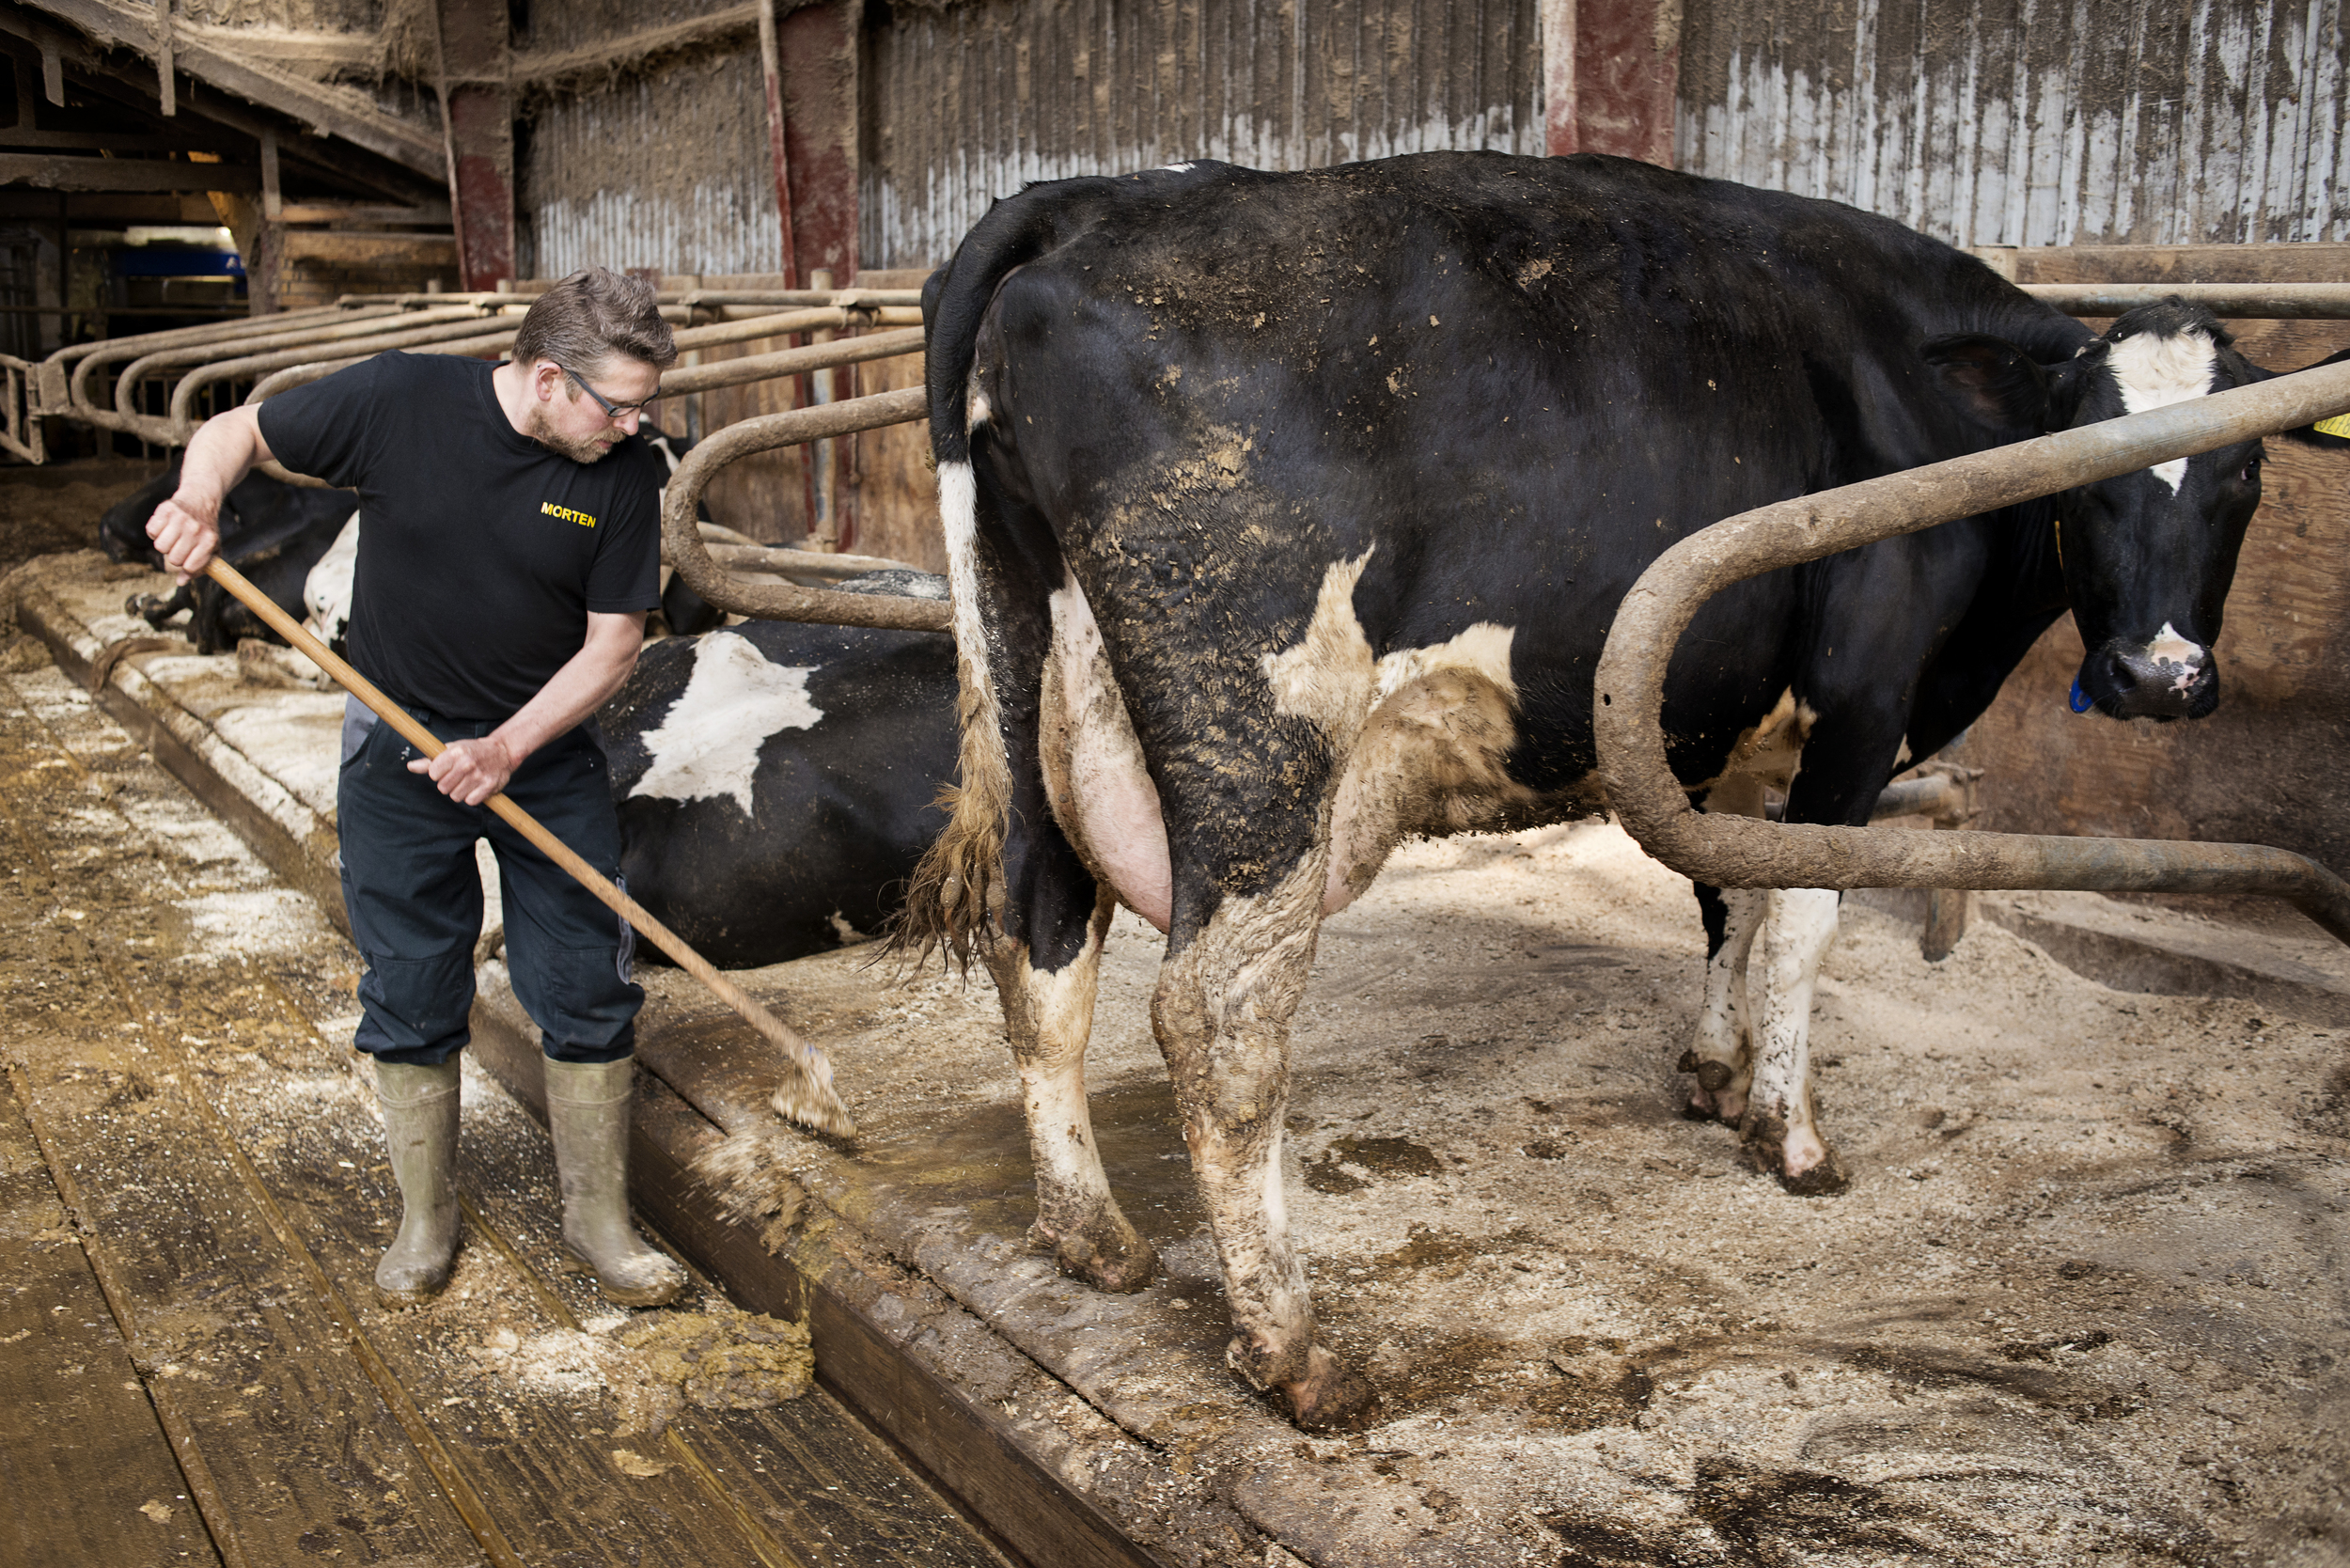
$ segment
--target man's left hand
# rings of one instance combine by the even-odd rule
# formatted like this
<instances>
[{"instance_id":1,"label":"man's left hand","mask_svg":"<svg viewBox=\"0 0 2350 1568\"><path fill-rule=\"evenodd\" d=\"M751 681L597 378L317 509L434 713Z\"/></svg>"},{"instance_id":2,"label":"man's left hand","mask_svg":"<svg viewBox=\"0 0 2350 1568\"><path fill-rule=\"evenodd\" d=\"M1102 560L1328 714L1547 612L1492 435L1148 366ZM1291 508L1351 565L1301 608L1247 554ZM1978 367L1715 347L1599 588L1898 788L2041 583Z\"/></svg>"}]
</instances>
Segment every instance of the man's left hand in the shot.
<instances>
[{"instance_id":1,"label":"man's left hand","mask_svg":"<svg viewBox=\"0 0 2350 1568\"><path fill-rule=\"evenodd\" d=\"M506 744L494 736L451 741L436 758L414 760L407 764L409 772L430 775L440 792L468 806L478 806L504 789L522 759L511 754Z\"/></svg>"}]
</instances>

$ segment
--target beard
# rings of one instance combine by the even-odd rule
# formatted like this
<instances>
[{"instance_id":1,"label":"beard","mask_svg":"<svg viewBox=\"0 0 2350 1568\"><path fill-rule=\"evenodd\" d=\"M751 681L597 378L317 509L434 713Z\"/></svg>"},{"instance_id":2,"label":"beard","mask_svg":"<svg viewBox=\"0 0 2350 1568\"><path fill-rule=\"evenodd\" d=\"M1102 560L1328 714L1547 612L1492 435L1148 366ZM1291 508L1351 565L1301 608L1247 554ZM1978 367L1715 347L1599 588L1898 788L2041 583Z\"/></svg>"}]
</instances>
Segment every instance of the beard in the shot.
<instances>
[{"instance_id":1,"label":"beard","mask_svg":"<svg viewBox=\"0 0 2350 1568\"><path fill-rule=\"evenodd\" d=\"M585 464L596 463L608 454L612 445L620 439L620 432L614 429L608 440L596 437L569 437L556 431L542 408L533 406L529 411L527 434L528 438L575 462Z\"/></svg>"}]
</instances>

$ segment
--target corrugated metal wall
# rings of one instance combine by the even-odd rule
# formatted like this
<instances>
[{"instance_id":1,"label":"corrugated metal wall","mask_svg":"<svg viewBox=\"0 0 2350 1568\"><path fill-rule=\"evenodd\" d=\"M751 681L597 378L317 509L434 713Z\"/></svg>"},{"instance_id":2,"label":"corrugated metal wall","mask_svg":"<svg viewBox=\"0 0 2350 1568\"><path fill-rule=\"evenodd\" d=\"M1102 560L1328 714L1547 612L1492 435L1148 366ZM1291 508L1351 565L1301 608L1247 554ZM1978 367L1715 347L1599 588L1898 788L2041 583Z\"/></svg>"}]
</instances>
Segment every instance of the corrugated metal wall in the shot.
<instances>
[{"instance_id":1,"label":"corrugated metal wall","mask_svg":"<svg viewBox=\"0 0 2350 1568\"><path fill-rule=\"evenodd\" d=\"M530 123L520 158L520 210L527 243L518 262L525 275L558 277L589 263L689 274L739 274L772 270L777 263L780 240L756 48L684 58L645 76L556 99L541 106Z\"/></svg>"},{"instance_id":2,"label":"corrugated metal wall","mask_svg":"<svg viewBox=\"0 0 2350 1568\"><path fill-rule=\"evenodd\" d=\"M1533 0L985 0L937 9L903 7L870 35L860 243L866 267L912 267L942 262L990 202L1028 181L1148 167L1198 156L1286 169L1434 149L1542 151L1541 62Z\"/></svg>"},{"instance_id":3,"label":"corrugated metal wall","mask_svg":"<svg viewBox=\"0 0 2350 1568\"><path fill-rule=\"evenodd\" d=\"M1778 0L1690 0L1685 15L1675 152L1684 169L1850 202L1964 246L2311 241L2350 239L2350 139L2343 135L2350 61L2341 0L1838 0L1794 8Z\"/></svg>"}]
</instances>

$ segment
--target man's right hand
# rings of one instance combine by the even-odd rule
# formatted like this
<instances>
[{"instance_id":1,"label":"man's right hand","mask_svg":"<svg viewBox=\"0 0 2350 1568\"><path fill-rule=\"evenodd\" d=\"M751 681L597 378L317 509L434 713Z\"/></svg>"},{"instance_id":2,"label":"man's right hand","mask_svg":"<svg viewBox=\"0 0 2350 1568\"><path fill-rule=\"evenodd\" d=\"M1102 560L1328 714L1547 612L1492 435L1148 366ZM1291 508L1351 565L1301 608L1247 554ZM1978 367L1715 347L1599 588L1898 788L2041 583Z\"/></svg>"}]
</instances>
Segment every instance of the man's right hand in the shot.
<instances>
[{"instance_id":1,"label":"man's right hand","mask_svg":"<svg viewBox=\"0 0 2350 1568\"><path fill-rule=\"evenodd\" d=\"M202 572L213 557L219 542L217 521L219 499L192 494L184 488L158 507L145 527L148 535L173 571L177 582L184 585Z\"/></svg>"}]
</instances>

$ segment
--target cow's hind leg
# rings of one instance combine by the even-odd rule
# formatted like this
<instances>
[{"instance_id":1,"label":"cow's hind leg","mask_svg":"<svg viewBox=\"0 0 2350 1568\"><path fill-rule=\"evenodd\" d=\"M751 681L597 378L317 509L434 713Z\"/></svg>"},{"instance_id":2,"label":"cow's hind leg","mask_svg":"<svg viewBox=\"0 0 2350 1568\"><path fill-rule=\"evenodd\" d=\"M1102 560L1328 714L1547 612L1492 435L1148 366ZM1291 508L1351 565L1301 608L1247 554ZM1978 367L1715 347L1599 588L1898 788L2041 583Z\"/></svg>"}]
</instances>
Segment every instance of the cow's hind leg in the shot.
<instances>
[{"instance_id":1,"label":"cow's hind leg","mask_svg":"<svg viewBox=\"0 0 2350 1568\"><path fill-rule=\"evenodd\" d=\"M1719 889L1700 883L1695 888L1709 944L1704 990L1693 1042L1678 1060L1679 1071L1696 1075L1684 1112L1692 1120L1716 1120L1735 1125L1744 1118L1753 1074L1751 1038L1746 1006L1746 980L1749 956L1764 908L1764 892L1753 889Z\"/></svg>"},{"instance_id":2,"label":"cow's hind leg","mask_svg":"<svg viewBox=\"0 0 2350 1568\"><path fill-rule=\"evenodd\" d=\"M1207 1204L1224 1274L1232 1330L1227 1361L1246 1382L1285 1401L1298 1425L1311 1431L1355 1424L1377 1406L1370 1385L1317 1341L1310 1294L1286 1214L1281 1155L1289 1086L1288 1030L1312 963L1327 861L1326 850L1308 855L1288 876L1263 894L1224 896L1205 926L1164 964L1153 1003L1153 1027L1172 1074L1194 1172ZM1178 898L1190 876L1177 866Z\"/></svg>"},{"instance_id":3,"label":"cow's hind leg","mask_svg":"<svg viewBox=\"0 0 2350 1568\"><path fill-rule=\"evenodd\" d=\"M1759 1168L1772 1171L1788 1191L1803 1195L1823 1195L1841 1191L1848 1183L1841 1163L1817 1129L1812 1100L1810 1052L1810 1012L1818 968L1838 932L1841 893L1833 889L1771 889L1747 980L1753 1018L1754 1081L1741 1127L1743 1140Z\"/></svg>"},{"instance_id":4,"label":"cow's hind leg","mask_svg":"<svg viewBox=\"0 0 2350 1568\"><path fill-rule=\"evenodd\" d=\"M986 946L986 960L995 981L1021 1081L1038 1195L1038 1215L1030 1233L1032 1242L1053 1253L1061 1270L1100 1289L1127 1294L1147 1285L1155 1268L1155 1252L1122 1214L1111 1193L1091 1129L1084 1070L1103 947L1115 904L1100 896L1089 915L1072 907L1081 923L1030 920L1028 929L1042 946L999 935ZM1039 888L1039 894L1077 893L1076 878L1090 891L1090 879L1068 867L1070 886Z\"/></svg>"}]
</instances>

